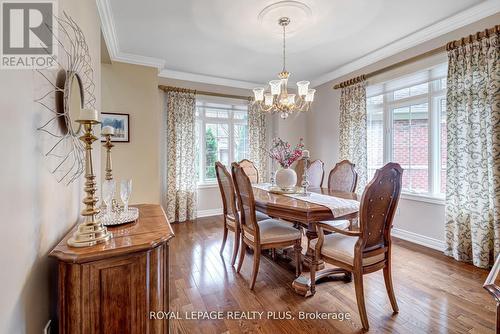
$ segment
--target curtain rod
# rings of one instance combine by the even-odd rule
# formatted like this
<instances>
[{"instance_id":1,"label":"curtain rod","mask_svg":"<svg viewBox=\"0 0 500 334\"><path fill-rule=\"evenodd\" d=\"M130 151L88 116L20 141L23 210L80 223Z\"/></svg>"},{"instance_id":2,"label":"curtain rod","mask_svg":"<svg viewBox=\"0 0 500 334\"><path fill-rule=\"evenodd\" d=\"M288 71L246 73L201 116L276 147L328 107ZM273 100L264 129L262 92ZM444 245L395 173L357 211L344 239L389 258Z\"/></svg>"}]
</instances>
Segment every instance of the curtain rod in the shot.
<instances>
[{"instance_id":1,"label":"curtain rod","mask_svg":"<svg viewBox=\"0 0 500 334\"><path fill-rule=\"evenodd\" d=\"M247 101L253 99L249 96L245 96L228 94L211 92L205 91L194 90L183 88L168 86L163 85L159 85L158 88L166 92L169 91L185 92L189 93L193 93L199 95L210 96L219 97L230 98L234 99L247 100Z\"/></svg>"},{"instance_id":2,"label":"curtain rod","mask_svg":"<svg viewBox=\"0 0 500 334\"><path fill-rule=\"evenodd\" d=\"M431 50L418 55L374 71L342 82L334 85L334 89L344 88L358 83L385 72L398 68L431 56L448 51L473 42L480 40L493 34L500 34L500 25L496 25L496 26L461 39L452 41L443 46Z\"/></svg>"}]
</instances>

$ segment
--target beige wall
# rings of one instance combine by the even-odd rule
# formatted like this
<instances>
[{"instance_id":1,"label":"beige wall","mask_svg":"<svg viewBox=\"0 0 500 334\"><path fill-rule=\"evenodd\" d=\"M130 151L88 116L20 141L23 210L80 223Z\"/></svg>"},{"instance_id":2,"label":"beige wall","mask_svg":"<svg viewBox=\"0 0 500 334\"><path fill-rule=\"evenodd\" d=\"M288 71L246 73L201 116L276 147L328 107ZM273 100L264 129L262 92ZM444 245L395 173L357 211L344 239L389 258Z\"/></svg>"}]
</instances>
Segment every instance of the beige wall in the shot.
<instances>
[{"instance_id":1,"label":"beige wall","mask_svg":"<svg viewBox=\"0 0 500 334\"><path fill-rule=\"evenodd\" d=\"M119 183L121 179L131 178L133 182L133 187L130 203L160 203L160 180L159 163L160 141L160 113L157 68L114 62L110 64L102 64L102 112L109 112L130 114L130 143L114 143L115 147L112 150L113 175L117 185L117 199L119 199ZM101 152L102 162L101 170L104 174L106 153L104 148Z\"/></svg>"},{"instance_id":2,"label":"beige wall","mask_svg":"<svg viewBox=\"0 0 500 334\"><path fill-rule=\"evenodd\" d=\"M500 22L500 13L494 15L462 28L412 48L354 72L326 83L318 87L312 113L307 116L307 141L311 149L311 155L321 157L325 162L325 167L328 172L338 160L339 148L339 108L340 90L332 90L334 83L340 82L359 75L373 71L441 46L452 40L489 28ZM444 240L444 205L427 203L407 199L403 199L400 204L395 223L395 228L423 236L431 242Z\"/></svg>"},{"instance_id":3,"label":"beige wall","mask_svg":"<svg viewBox=\"0 0 500 334\"><path fill-rule=\"evenodd\" d=\"M0 275L0 287L2 297L0 301L0 333L33 333L40 334L50 317L50 309L55 303L52 293L56 282L54 261L48 258L47 254L78 219L82 192L81 180L69 186L58 184L48 170L48 164L42 155L48 148L43 136L36 130L42 119L46 119L48 113L33 103L33 98L39 94L42 87L41 81L32 70L0 70L0 138L3 154L0 201L3 223L2 241L0 243L0 267L3 271ZM100 32L98 16L94 0L60 0L58 3L60 14L63 10L73 17L83 30L91 54L96 86L97 107L100 108ZM94 162L99 165L99 153Z\"/></svg>"}]
</instances>

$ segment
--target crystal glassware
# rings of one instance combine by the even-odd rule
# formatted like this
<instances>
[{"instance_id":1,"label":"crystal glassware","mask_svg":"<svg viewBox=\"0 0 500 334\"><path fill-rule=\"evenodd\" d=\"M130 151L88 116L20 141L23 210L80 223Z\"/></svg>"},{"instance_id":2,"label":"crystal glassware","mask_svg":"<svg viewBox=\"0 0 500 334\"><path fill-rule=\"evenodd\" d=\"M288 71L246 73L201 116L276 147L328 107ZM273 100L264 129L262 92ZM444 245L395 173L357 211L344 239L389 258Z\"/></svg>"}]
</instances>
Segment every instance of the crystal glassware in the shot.
<instances>
[{"instance_id":1,"label":"crystal glassware","mask_svg":"<svg viewBox=\"0 0 500 334\"><path fill-rule=\"evenodd\" d=\"M124 208L123 212L126 213L128 212L128 204L132 189L132 180L130 179L124 179L126 180L121 180L120 189L120 195L121 199L124 204Z\"/></svg>"},{"instance_id":2,"label":"crystal glassware","mask_svg":"<svg viewBox=\"0 0 500 334\"><path fill-rule=\"evenodd\" d=\"M111 217L113 206L113 200L115 193L116 184L114 180L112 179L110 180L106 180L103 182L102 189L102 194L103 200L106 206L106 215L108 219L109 219L113 218Z\"/></svg>"}]
</instances>

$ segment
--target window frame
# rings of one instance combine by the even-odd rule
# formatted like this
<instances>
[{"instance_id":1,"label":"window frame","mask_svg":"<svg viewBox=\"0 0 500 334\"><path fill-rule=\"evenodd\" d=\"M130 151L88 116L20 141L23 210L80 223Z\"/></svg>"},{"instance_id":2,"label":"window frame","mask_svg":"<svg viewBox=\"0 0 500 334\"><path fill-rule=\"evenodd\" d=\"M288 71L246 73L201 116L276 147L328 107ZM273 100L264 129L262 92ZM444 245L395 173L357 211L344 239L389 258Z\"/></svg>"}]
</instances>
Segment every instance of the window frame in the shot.
<instances>
[{"instance_id":1,"label":"window frame","mask_svg":"<svg viewBox=\"0 0 500 334\"><path fill-rule=\"evenodd\" d=\"M427 72L427 76L425 80L418 82L412 82L407 85L403 85L395 89L387 89L387 84L391 82L392 80L382 84L382 91L371 95L367 95L366 99L381 95L383 96L382 103L369 105L367 104L367 114L370 107L382 110L383 126L382 134L383 138L383 164L393 161L394 151L393 143L394 139L394 119L393 110L400 107L408 107L415 105L427 103L428 121L428 188L427 192L420 192L409 189L402 189L402 196L409 199L426 201L432 203L441 204L444 200L445 194L441 192L441 168L442 164L441 157L441 113L440 104L442 99L446 100L446 91L447 87L441 87L440 83L442 79L446 79L446 76L432 77L432 68L425 71L417 71L414 73ZM394 100L394 92L399 90L408 88L425 83L427 81L428 88L426 93Z\"/></svg>"},{"instance_id":2,"label":"window frame","mask_svg":"<svg viewBox=\"0 0 500 334\"><path fill-rule=\"evenodd\" d=\"M211 101L197 100L196 103L196 111L198 115L195 118L196 131L198 134L197 152L199 165L197 172L197 182L198 188L208 188L217 186L217 182L216 178L212 179L205 179L206 163L206 144L205 140L206 136L206 124L228 124L228 162L234 161L235 152L234 133L235 125L247 125L247 145L246 150L248 155L248 109L246 105L220 102L215 103ZM212 117L206 116L206 109L217 110L223 110L228 112L228 118ZM246 112L246 118L240 119L234 117L235 112ZM224 105L224 107L213 106L213 104Z\"/></svg>"}]
</instances>

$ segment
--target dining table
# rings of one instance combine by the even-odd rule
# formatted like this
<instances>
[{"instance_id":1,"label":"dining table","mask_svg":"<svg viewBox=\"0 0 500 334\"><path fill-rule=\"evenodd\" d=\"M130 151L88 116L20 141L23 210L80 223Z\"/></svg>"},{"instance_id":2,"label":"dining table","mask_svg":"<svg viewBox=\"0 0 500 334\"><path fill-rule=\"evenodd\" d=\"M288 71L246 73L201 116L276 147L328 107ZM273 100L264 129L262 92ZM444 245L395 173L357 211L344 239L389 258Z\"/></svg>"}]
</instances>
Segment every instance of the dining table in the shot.
<instances>
[{"instance_id":1,"label":"dining table","mask_svg":"<svg viewBox=\"0 0 500 334\"><path fill-rule=\"evenodd\" d=\"M308 188L309 196L301 193L291 195L274 192L268 184L254 184L253 189L254 197L257 211L264 213L273 218L279 218L296 224L302 227L306 230L307 244L306 252L303 257L303 266L308 268L312 265L313 251L309 246L311 240L317 238L316 226L316 222L336 220L348 220L352 222L357 220L359 209L359 203L357 194L349 192L340 192L325 188ZM331 277L340 278L347 281L351 280L351 274L343 269L332 267L319 260L317 264L316 282L326 277ZM305 296L310 289L310 276L308 272L304 272L291 283L296 293ZM348 211L342 210L346 202L352 206L353 201L357 202L357 209L350 208ZM319 204L318 201L313 201L315 197L320 197L324 202L325 198L329 205ZM323 196L310 196L314 194L318 194ZM331 197L331 201L327 200Z\"/></svg>"}]
</instances>

